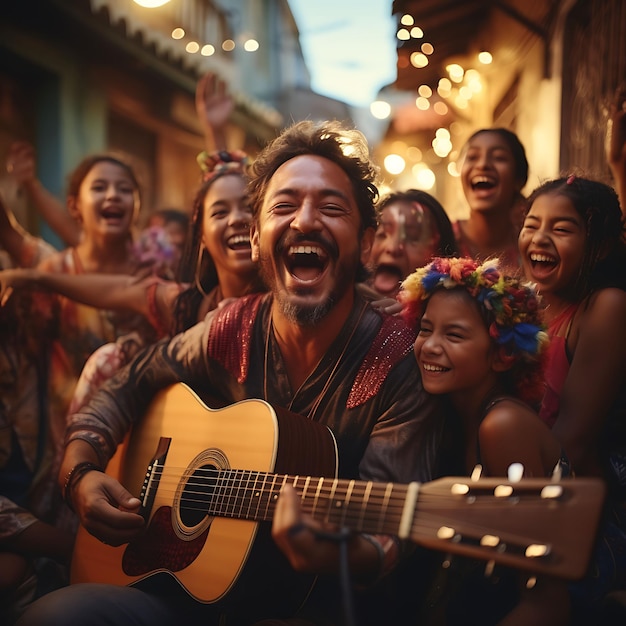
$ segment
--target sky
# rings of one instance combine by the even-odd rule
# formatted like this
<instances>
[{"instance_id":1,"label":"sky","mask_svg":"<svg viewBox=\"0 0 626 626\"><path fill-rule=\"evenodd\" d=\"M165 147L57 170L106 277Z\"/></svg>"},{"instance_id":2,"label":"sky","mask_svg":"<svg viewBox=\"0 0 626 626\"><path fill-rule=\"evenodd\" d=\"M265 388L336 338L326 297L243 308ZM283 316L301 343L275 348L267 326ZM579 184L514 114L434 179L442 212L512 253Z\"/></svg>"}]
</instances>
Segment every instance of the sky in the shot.
<instances>
[{"instance_id":1,"label":"sky","mask_svg":"<svg viewBox=\"0 0 626 626\"><path fill-rule=\"evenodd\" d=\"M395 81L397 56L395 39L396 25L391 14L392 0L288 0L299 30L304 58L311 75L311 87L315 92L347 103L356 107L367 107L373 101L381 88Z\"/></svg>"}]
</instances>

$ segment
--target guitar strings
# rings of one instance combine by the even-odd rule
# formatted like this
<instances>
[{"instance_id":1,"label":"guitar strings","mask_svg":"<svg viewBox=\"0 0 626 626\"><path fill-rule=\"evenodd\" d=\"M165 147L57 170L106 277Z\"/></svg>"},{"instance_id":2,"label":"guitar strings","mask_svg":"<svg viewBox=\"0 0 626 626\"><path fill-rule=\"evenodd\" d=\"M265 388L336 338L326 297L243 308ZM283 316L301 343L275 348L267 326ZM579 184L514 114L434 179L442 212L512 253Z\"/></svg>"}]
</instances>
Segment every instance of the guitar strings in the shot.
<instances>
[{"instance_id":1,"label":"guitar strings","mask_svg":"<svg viewBox=\"0 0 626 626\"><path fill-rule=\"evenodd\" d=\"M271 518L280 489L287 481L293 485L300 493L303 510L317 518L343 524L354 530L366 529L372 532L396 532L403 518L408 485L375 483L366 481L270 474L249 470L198 468L181 487L181 472L176 473L169 469L160 468L153 473L158 485L156 493L173 495L179 492L178 506L183 510L203 512L208 516L267 520ZM411 536L421 529L428 534L446 524L445 510L459 510L459 502L463 502L463 496L451 497L449 489L435 493L421 493L412 515ZM536 497L532 502L518 497L512 499L512 506L534 507L538 512L546 505ZM464 532L480 537L489 531L488 527L463 521ZM493 496L486 502L479 495L470 505L475 509L494 509ZM438 515L421 510L434 503L442 513ZM169 488L169 484L176 484L174 489Z\"/></svg>"}]
</instances>

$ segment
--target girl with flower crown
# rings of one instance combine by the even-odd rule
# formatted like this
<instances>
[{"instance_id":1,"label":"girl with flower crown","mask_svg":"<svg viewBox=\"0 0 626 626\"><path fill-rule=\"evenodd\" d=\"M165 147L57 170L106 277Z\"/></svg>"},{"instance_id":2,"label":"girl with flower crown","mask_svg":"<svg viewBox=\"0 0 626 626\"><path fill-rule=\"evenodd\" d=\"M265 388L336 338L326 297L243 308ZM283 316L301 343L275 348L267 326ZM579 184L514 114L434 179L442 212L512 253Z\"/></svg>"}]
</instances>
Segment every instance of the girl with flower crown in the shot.
<instances>
[{"instance_id":1,"label":"girl with flower crown","mask_svg":"<svg viewBox=\"0 0 626 626\"><path fill-rule=\"evenodd\" d=\"M568 176L546 182L534 191L529 198L529 206L519 238L519 248L526 277L535 282L545 304L550 344L546 374L547 389L539 412L564 447L578 475L604 477L608 488L606 517L594 561L595 573L576 589L576 624L590 624L598 610L599 603L608 590L626 588L626 297L624 223L617 195L612 188L602 183L577 176Z\"/></svg>"},{"instance_id":2,"label":"girl with flower crown","mask_svg":"<svg viewBox=\"0 0 626 626\"><path fill-rule=\"evenodd\" d=\"M543 392L542 369L547 340L537 293L531 286L504 272L498 259L482 262L465 258L437 258L405 279L398 298L404 305L402 314L410 324L417 325L418 333L414 348L424 387L430 393L444 396L448 408L440 449L439 475L473 474L478 467L485 476L507 476L512 463L522 464L524 477L538 477L569 474L569 465L557 440L531 407L539 401ZM515 572L499 572L492 580L484 577L484 566L463 560L448 570L441 570L433 588L439 590L429 595L423 624L566 624L568 603L565 585L557 581L540 580L533 590L524 589Z\"/></svg>"}]
</instances>

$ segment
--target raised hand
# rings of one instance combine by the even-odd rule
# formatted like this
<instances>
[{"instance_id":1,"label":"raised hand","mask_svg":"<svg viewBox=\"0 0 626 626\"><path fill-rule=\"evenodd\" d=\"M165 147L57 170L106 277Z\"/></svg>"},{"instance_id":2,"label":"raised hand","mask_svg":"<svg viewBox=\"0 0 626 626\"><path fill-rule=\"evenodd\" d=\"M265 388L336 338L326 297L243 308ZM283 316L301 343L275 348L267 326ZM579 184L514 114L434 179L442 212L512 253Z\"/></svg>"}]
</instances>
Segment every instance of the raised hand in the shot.
<instances>
[{"instance_id":1,"label":"raised hand","mask_svg":"<svg viewBox=\"0 0 626 626\"><path fill-rule=\"evenodd\" d=\"M215 74L208 72L197 82L195 101L198 118L205 134L206 145L207 151L226 149L225 133L224 129L234 109L234 100L228 92L226 83Z\"/></svg>"},{"instance_id":2,"label":"raised hand","mask_svg":"<svg viewBox=\"0 0 626 626\"><path fill-rule=\"evenodd\" d=\"M31 185L36 182L36 153L34 147L26 142L18 141L11 144L7 158L6 167L8 173L15 181L20 186Z\"/></svg>"}]
</instances>

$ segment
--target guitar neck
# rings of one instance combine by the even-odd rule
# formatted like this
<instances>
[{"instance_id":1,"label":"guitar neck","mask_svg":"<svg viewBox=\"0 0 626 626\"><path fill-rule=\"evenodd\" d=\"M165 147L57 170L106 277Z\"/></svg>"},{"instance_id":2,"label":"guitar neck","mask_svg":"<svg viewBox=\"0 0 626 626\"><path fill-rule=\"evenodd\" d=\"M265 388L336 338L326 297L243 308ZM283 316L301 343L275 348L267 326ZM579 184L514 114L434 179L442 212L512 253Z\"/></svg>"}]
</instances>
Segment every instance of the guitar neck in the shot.
<instances>
[{"instance_id":1,"label":"guitar neck","mask_svg":"<svg viewBox=\"0 0 626 626\"><path fill-rule=\"evenodd\" d=\"M407 485L351 480L282 475L240 470L207 470L207 481L213 483L208 504L208 514L213 516L260 521L272 521L278 496L283 485L290 483L300 495L302 510L316 519L333 523L360 532L407 535L412 521L417 495L417 482Z\"/></svg>"}]
</instances>

